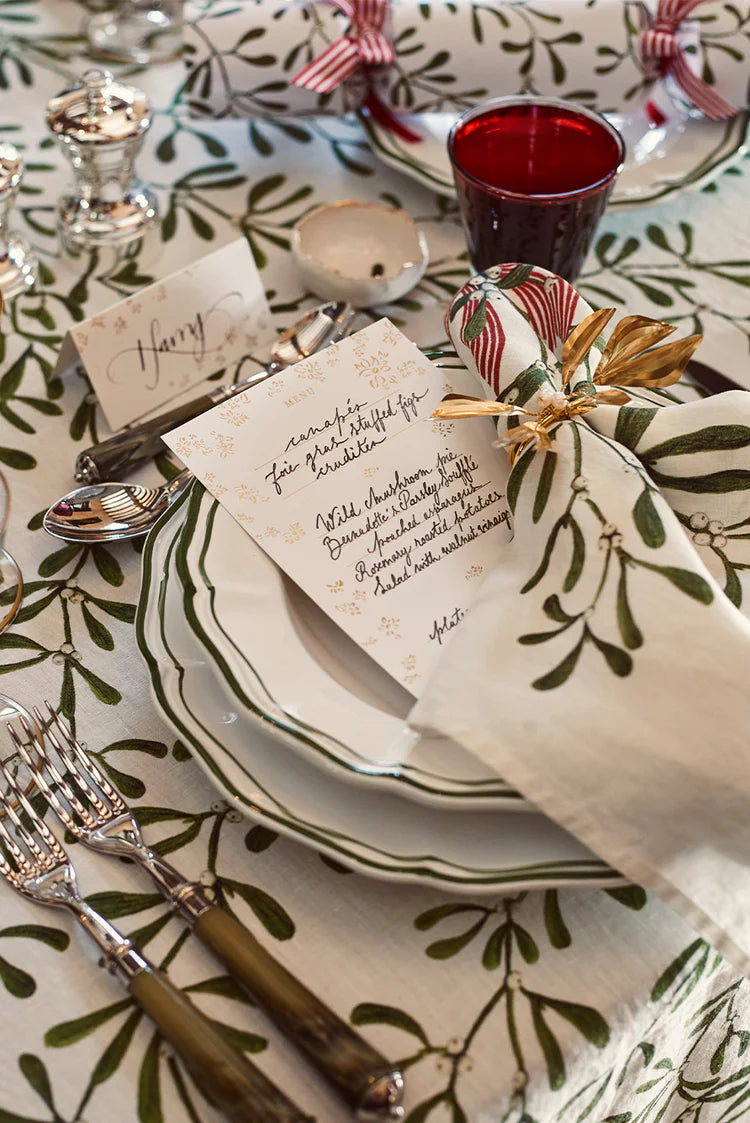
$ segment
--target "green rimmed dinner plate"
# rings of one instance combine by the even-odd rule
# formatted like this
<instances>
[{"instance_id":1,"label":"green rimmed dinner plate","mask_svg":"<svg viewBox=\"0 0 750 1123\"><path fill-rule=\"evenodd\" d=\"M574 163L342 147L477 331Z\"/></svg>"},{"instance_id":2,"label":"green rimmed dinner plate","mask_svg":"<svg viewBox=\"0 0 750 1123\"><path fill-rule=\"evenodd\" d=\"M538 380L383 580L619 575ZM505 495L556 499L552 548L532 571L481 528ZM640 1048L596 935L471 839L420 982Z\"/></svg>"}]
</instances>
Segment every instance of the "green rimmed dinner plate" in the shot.
<instances>
[{"instance_id":1,"label":"green rimmed dinner plate","mask_svg":"<svg viewBox=\"0 0 750 1123\"><path fill-rule=\"evenodd\" d=\"M196 484L176 553L176 568L186 588L186 623L250 719L262 720L264 728L322 767L347 779L444 807L525 810L529 807L519 795L460 746L445 738L419 734L405 722L414 700L282 572L225 509L204 489Z\"/></svg>"},{"instance_id":2,"label":"green rimmed dinner plate","mask_svg":"<svg viewBox=\"0 0 750 1123\"><path fill-rule=\"evenodd\" d=\"M193 751L197 761L220 792L247 815L330 856L360 872L393 880L425 882L458 891L493 893L543 887L620 885L623 879L555 824L538 814L512 815L494 811L454 812L415 803L375 789L360 788L337 779L279 741L272 740L240 710L185 621L186 591L177 575L176 556L190 504L187 495L166 512L148 539L143 554L143 583L135 622L138 644L149 671L155 703L177 734Z\"/></svg>"}]
</instances>

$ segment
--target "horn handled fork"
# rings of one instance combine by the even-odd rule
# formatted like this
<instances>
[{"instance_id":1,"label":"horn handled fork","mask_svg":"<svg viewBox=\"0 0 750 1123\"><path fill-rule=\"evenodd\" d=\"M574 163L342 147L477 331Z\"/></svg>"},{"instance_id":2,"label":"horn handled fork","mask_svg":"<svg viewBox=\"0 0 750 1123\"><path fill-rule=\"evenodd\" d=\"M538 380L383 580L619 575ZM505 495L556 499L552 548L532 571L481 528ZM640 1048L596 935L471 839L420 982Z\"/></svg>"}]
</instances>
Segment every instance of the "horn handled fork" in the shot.
<instances>
[{"instance_id":1,"label":"horn handled fork","mask_svg":"<svg viewBox=\"0 0 750 1123\"><path fill-rule=\"evenodd\" d=\"M6 816L0 819L0 873L14 889L38 903L60 907L70 912L98 946L111 972L116 974L180 1056L189 1075L206 1100L235 1123L311 1123L310 1117L302 1113L285 1095L221 1035L219 1031L163 973L150 964L130 940L121 934L79 895L75 870L64 849L37 813L33 805L3 763L0 768L9 795L0 794L0 805Z\"/></svg>"},{"instance_id":2,"label":"horn handled fork","mask_svg":"<svg viewBox=\"0 0 750 1123\"><path fill-rule=\"evenodd\" d=\"M186 880L178 871L146 845L131 810L48 702L46 719L35 707L35 717L64 767L61 772L46 747L39 748L27 720L20 718L27 744L8 726L15 746L31 770L37 785L63 824L79 841L100 852L136 860L150 875L164 896L171 900L202 942L213 952L230 973L331 1084L362 1123L383 1123L404 1118L403 1100L403 1074L271 956L246 927L210 899L201 885ZM28 745L34 744L39 760L33 760Z\"/></svg>"}]
</instances>

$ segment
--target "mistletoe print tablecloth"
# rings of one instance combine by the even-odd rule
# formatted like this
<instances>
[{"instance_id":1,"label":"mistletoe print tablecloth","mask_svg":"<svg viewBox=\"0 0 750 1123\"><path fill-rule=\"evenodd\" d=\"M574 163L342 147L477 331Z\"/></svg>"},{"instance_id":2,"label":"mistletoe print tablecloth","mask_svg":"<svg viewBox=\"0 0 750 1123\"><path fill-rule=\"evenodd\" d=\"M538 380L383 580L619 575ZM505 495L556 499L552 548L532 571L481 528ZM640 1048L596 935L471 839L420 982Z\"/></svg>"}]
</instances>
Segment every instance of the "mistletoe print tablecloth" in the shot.
<instances>
[{"instance_id":1,"label":"mistletoe print tablecloth","mask_svg":"<svg viewBox=\"0 0 750 1123\"><path fill-rule=\"evenodd\" d=\"M187 113L181 63L129 75L151 92L157 111L138 169L159 195L162 219L158 252L111 271L103 262L63 259L56 248L54 206L68 169L43 127L45 103L85 69L84 7L69 0L1 0L0 137L21 147L28 169L13 221L38 249L42 269L37 289L8 305L0 347L0 458L14 501L6 543L23 567L26 588L22 612L0 639L1 690L29 706L46 698L70 714L76 730L135 808L147 836L187 874L209 886L289 968L406 1071L408 1123L579 1123L670 1123L677 1120L724 1123L743 1117L750 1102L750 990L738 972L660 902L638 888L545 890L507 895L450 893L428 884L391 884L354 873L240 815L221 798L154 708L132 628L140 584L140 552L132 543L87 549L51 540L40 527L42 510L72 486L75 454L107 432L88 383L76 374L53 374L61 339L70 325L241 235L247 238L261 271L276 325L283 328L317 299L302 287L288 251L290 227L308 208L343 197L402 205L424 228L430 247L430 267L416 291L385 312L422 346L444 343L443 309L471 272L454 205L376 162L355 121L329 116L199 122ZM0 1072L0 1123L219 1123L147 1022L96 963L96 956L62 916L35 906L0 884ZM740 166L707 189L656 207L606 214L578 287L590 304L670 319L684 334L703 331L702 359L750 386L750 219L747 166ZM345 1123L349 1115L194 940L134 868L88 854L71 846L86 897L147 950L243 1050L322 1123ZM139 477L155 482L171 468L162 460ZM496 20L476 6L481 27Z\"/></svg>"}]
</instances>

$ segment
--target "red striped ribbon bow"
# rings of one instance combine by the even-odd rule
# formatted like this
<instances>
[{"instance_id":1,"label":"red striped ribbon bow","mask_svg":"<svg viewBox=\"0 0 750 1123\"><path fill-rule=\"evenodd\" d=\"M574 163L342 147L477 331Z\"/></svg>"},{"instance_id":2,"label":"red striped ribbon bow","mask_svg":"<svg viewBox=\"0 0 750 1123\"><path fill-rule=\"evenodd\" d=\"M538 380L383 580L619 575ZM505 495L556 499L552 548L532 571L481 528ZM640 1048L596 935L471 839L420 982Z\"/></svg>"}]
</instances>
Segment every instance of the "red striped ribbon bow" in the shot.
<instances>
[{"instance_id":1,"label":"red striped ribbon bow","mask_svg":"<svg viewBox=\"0 0 750 1123\"><path fill-rule=\"evenodd\" d=\"M659 0L656 17L652 26L643 32L641 38L641 51L645 60L651 58L661 60L663 74L671 74L691 103L708 118L716 120L735 115L738 111L690 68L684 49L678 42L676 34L682 21L705 0Z\"/></svg>"},{"instance_id":2,"label":"red striped ribbon bow","mask_svg":"<svg viewBox=\"0 0 750 1123\"><path fill-rule=\"evenodd\" d=\"M327 93L333 90L358 67L393 63L395 56L393 46L383 30L387 14L389 0L328 0L349 17L351 24L349 31L327 47L322 54L305 66L292 80L293 84L306 88L317 93Z\"/></svg>"}]
</instances>

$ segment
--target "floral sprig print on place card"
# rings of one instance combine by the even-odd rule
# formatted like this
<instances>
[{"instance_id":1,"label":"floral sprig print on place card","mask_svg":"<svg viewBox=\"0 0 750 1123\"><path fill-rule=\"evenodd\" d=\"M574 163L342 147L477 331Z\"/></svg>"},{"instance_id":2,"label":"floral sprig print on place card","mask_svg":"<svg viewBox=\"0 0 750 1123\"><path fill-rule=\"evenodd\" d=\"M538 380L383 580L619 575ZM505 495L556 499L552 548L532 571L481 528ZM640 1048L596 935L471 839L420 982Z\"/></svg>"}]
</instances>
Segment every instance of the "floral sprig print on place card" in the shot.
<instances>
[{"instance_id":1,"label":"floral sprig print on place card","mask_svg":"<svg viewBox=\"0 0 750 1123\"><path fill-rule=\"evenodd\" d=\"M221 433L213 429L210 434L215 443L212 450L222 459L226 459L235 453L235 438L229 435Z\"/></svg>"},{"instance_id":2,"label":"floral sprig print on place card","mask_svg":"<svg viewBox=\"0 0 750 1123\"><path fill-rule=\"evenodd\" d=\"M298 541L305 536L305 532L299 522L292 523L284 534L284 540L289 544L291 544Z\"/></svg>"},{"instance_id":3,"label":"floral sprig print on place card","mask_svg":"<svg viewBox=\"0 0 750 1123\"><path fill-rule=\"evenodd\" d=\"M305 380L310 380L322 382L326 381L327 377L322 368L322 363L318 360L312 360L308 359L304 365L304 370L298 369L298 376Z\"/></svg>"},{"instance_id":4,"label":"floral sprig print on place card","mask_svg":"<svg viewBox=\"0 0 750 1123\"><path fill-rule=\"evenodd\" d=\"M343 602L335 606L336 610L346 615L353 616L361 614L361 609L359 605L356 601L351 601L347 602Z\"/></svg>"},{"instance_id":5,"label":"floral sprig print on place card","mask_svg":"<svg viewBox=\"0 0 750 1123\"><path fill-rule=\"evenodd\" d=\"M484 567L480 565L472 565L467 571L465 575L465 579L468 580L480 576L484 571Z\"/></svg>"},{"instance_id":6,"label":"floral sprig print on place card","mask_svg":"<svg viewBox=\"0 0 750 1123\"><path fill-rule=\"evenodd\" d=\"M245 404L234 397L220 406L218 412L218 416L222 423L239 428L248 422L248 417Z\"/></svg>"},{"instance_id":7,"label":"floral sprig print on place card","mask_svg":"<svg viewBox=\"0 0 750 1123\"><path fill-rule=\"evenodd\" d=\"M415 360L411 359L399 364L397 369L402 379L407 380L416 377L424 377L425 373L424 368L419 365Z\"/></svg>"},{"instance_id":8,"label":"floral sprig print on place card","mask_svg":"<svg viewBox=\"0 0 750 1123\"><path fill-rule=\"evenodd\" d=\"M378 642L377 637L370 636L360 641L360 646L365 647L373 646Z\"/></svg>"},{"instance_id":9,"label":"floral sprig print on place card","mask_svg":"<svg viewBox=\"0 0 750 1123\"><path fill-rule=\"evenodd\" d=\"M364 473L363 473L366 478L369 478L374 475L380 470L379 467L369 467L364 469Z\"/></svg>"},{"instance_id":10,"label":"floral sprig print on place card","mask_svg":"<svg viewBox=\"0 0 750 1123\"><path fill-rule=\"evenodd\" d=\"M339 579L334 582L326 586L332 594L336 595L344 591L344 585L343 580Z\"/></svg>"},{"instance_id":11,"label":"floral sprig print on place card","mask_svg":"<svg viewBox=\"0 0 750 1123\"><path fill-rule=\"evenodd\" d=\"M454 430L455 425L451 422L436 420L431 425L431 430L438 435L442 436L446 436Z\"/></svg>"},{"instance_id":12,"label":"floral sprig print on place card","mask_svg":"<svg viewBox=\"0 0 750 1123\"><path fill-rule=\"evenodd\" d=\"M354 364L355 370L360 377L365 378L373 389L384 389L397 383L398 377L391 367L389 357L386 352L380 351L375 354L370 354Z\"/></svg>"},{"instance_id":13,"label":"floral sprig print on place card","mask_svg":"<svg viewBox=\"0 0 750 1123\"><path fill-rule=\"evenodd\" d=\"M203 455L209 455L212 450L205 440L196 434L188 434L179 438L175 445L175 454L181 459L187 459L191 453L200 453Z\"/></svg>"},{"instance_id":14,"label":"floral sprig print on place card","mask_svg":"<svg viewBox=\"0 0 750 1123\"><path fill-rule=\"evenodd\" d=\"M218 499L229 491L229 486L220 483L217 478L215 473L210 472L205 474L204 480L206 488Z\"/></svg>"},{"instance_id":15,"label":"floral sprig print on place card","mask_svg":"<svg viewBox=\"0 0 750 1123\"><path fill-rule=\"evenodd\" d=\"M261 494L257 487L252 487L245 483L243 483L235 486L234 490L241 501L255 504L259 502L264 503L269 502L269 497Z\"/></svg>"},{"instance_id":16,"label":"floral sprig print on place card","mask_svg":"<svg viewBox=\"0 0 750 1123\"><path fill-rule=\"evenodd\" d=\"M124 317L121 315L117 317L114 326L115 334L119 335L126 330L127 326L127 322Z\"/></svg>"},{"instance_id":17,"label":"floral sprig print on place card","mask_svg":"<svg viewBox=\"0 0 750 1123\"><path fill-rule=\"evenodd\" d=\"M377 630L382 632L387 636L391 638L401 638L399 629L400 627L400 619L396 617L391 617L383 616Z\"/></svg>"},{"instance_id":18,"label":"floral sprig print on place card","mask_svg":"<svg viewBox=\"0 0 750 1123\"><path fill-rule=\"evenodd\" d=\"M417 663L416 657L413 653L406 656L401 662L405 672L402 678L403 683L412 684L422 676L416 671Z\"/></svg>"}]
</instances>

